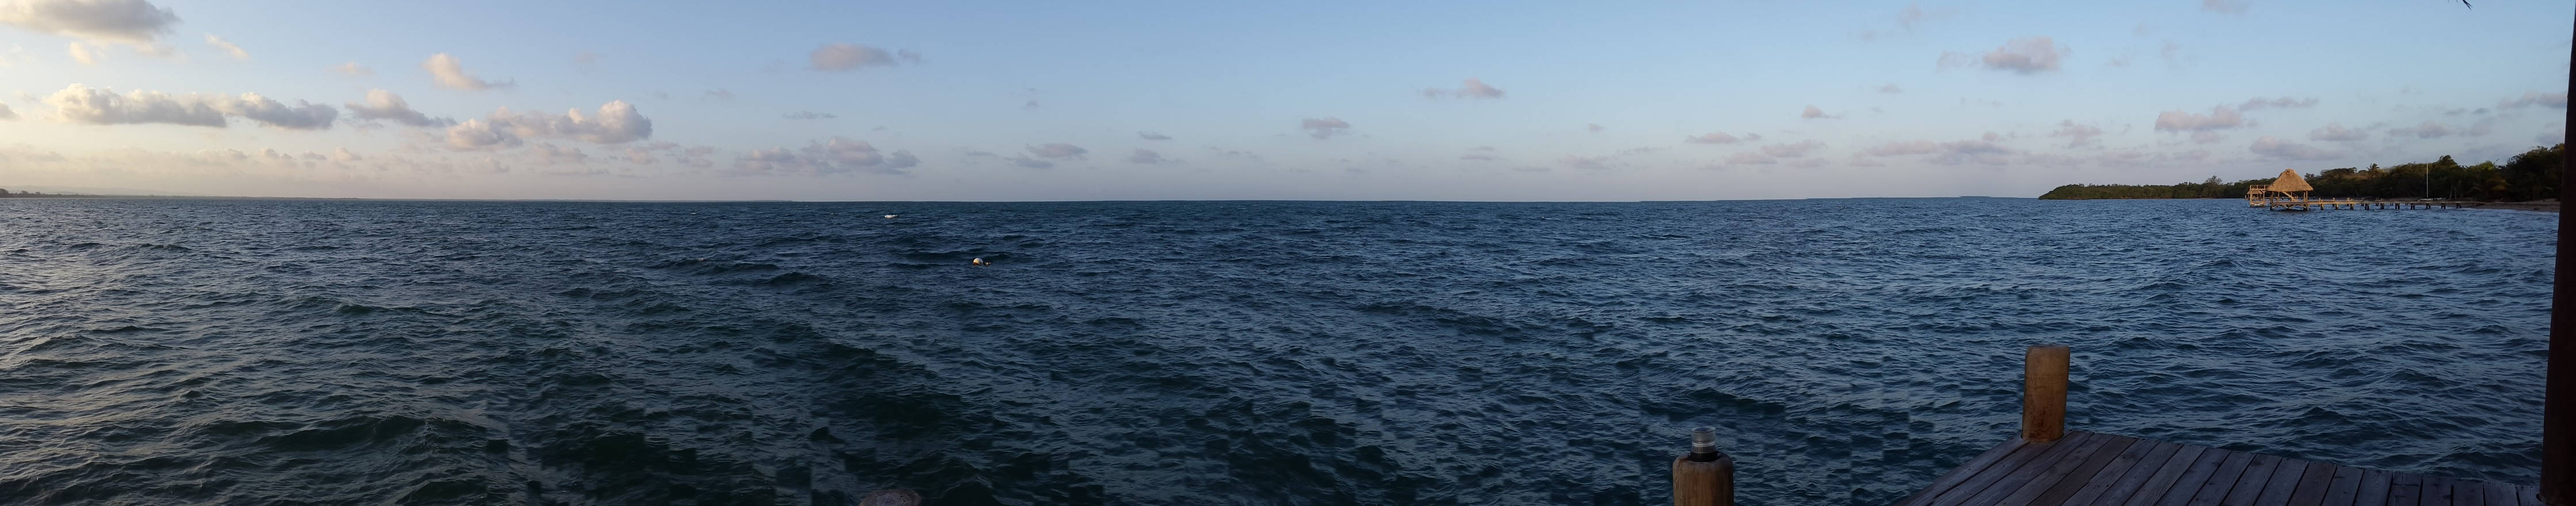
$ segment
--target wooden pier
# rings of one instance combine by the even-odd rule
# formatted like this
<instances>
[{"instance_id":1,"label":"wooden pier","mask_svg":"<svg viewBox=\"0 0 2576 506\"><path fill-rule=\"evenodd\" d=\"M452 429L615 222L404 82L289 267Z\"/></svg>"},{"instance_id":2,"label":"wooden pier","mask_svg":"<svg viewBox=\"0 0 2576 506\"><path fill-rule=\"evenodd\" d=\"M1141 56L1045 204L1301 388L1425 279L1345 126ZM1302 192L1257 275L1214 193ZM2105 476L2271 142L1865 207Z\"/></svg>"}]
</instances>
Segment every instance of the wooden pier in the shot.
<instances>
[{"instance_id":1,"label":"wooden pier","mask_svg":"<svg viewBox=\"0 0 2576 506\"><path fill-rule=\"evenodd\" d=\"M2041 344L2026 349L2022 431L1938 478L1895 506L2455 506L2543 506L2537 487L2374 470L2117 435L2064 430L2070 351L2065 345ZM1706 428L1695 434L1693 451L1673 462L1675 506L1733 506L1734 459L1714 449Z\"/></svg>"},{"instance_id":2,"label":"wooden pier","mask_svg":"<svg viewBox=\"0 0 2576 506\"><path fill-rule=\"evenodd\" d=\"M2262 208L2279 211L2420 209L2450 209L2481 206L2482 202L2439 199L2401 200L2382 200L2311 197L2312 187L2294 170L2287 169L2271 183L2249 185L2246 197L2249 207Z\"/></svg>"}]
</instances>

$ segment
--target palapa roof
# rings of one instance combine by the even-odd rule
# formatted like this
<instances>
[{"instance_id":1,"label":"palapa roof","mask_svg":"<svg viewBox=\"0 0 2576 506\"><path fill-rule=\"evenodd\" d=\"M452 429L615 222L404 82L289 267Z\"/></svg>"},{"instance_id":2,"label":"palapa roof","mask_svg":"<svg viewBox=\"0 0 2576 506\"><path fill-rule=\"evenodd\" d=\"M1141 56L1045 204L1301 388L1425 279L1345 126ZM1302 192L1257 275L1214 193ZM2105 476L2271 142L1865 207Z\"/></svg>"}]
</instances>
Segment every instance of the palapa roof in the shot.
<instances>
[{"instance_id":1,"label":"palapa roof","mask_svg":"<svg viewBox=\"0 0 2576 506\"><path fill-rule=\"evenodd\" d=\"M2306 182L2294 169L2285 169L2280 176L2269 185L2268 190L2276 192L2295 192L2312 191L2313 187Z\"/></svg>"}]
</instances>

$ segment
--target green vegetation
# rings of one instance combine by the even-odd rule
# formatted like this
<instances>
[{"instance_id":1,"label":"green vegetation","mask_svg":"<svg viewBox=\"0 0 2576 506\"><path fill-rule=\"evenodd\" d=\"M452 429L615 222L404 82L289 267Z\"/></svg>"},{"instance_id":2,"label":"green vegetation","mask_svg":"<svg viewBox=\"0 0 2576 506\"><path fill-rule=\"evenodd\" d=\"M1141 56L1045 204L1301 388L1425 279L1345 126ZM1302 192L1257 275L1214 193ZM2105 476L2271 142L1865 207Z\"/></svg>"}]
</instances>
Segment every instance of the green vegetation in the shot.
<instances>
[{"instance_id":1,"label":"green vegetation","mask_svg":"<svg viewBox=\"0 0 2576 506\"><path fill-rule=\"evenodd\" d=\"M2502 166L2489 162L2462 167L2447 155L2434 162L2404 164L2384 168L2374 164L2366 168L2336 168L2302 176L2315 189L2313 197L2432 198L2491 201L2520 201L2556 198L2566 144L2536 148L2515 156ZM2038 198L2045 199L2122 199L2243 198L2249 185L2271 183L2273 178L2251 179L2227 183L2214 176L2202 182L2170 185L2096 185L2074 184L2057 187Z\"/></svg>"}]
</instances>

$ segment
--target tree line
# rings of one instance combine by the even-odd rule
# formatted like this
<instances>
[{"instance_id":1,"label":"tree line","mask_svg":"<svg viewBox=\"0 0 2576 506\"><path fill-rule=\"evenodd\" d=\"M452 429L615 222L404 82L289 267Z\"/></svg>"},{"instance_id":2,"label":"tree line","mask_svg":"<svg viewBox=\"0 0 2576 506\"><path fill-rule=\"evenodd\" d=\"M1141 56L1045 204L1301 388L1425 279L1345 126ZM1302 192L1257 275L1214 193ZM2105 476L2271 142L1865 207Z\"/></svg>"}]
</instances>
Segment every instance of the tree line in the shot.
<instances>
[{"instance_id":1,"label":"tree line","mask_svg":"<svg viewBox=\"0 0 2576 506\"><path fill-rule=\"evenodd\" d=\"M2520 201L2556 198L2566 143L2548 147L2537 147L2515 156L2500 166L2491 161L2463 167L2446 154L2433 162L2411 163L2386 167L2373 164L2366 168L2346 167L2301 175L2315 190L2312 197L2358 197L2392 199L2430 198L2489 201ZM2213 176L2203 182L2168 185L2098 185L2072 184L2058 187L2038 197L2042 199L2126 199L2243 198L2249 185L2270 184L2274 178L2250 179L2227 183Z\"/></svg>"}]
</instances>

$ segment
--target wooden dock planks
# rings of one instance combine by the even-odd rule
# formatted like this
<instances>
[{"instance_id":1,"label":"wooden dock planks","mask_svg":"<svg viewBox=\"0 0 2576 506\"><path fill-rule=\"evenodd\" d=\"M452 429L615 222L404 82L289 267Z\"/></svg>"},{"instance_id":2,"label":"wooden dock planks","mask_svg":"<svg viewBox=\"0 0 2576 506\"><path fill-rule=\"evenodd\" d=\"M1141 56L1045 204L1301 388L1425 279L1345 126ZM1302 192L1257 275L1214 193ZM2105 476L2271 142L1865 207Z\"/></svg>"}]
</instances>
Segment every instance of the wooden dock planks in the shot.
<instances>
[{"instance_id":1,"label":"wooden dock planks","mask_svg":"<svg viewBox=\"0 0 2576 506\"><path fill-rule=\"evenodd\" d=\"M1896 506L1991 506L2164 505L2203 506L2536 506L2535 487L2387 472L2197 446L2070 430L2063 440L2033 444L2015 436L1942 476L1929 486L1899 502Z\"/></svg>"}]
</instances>

